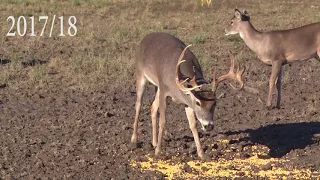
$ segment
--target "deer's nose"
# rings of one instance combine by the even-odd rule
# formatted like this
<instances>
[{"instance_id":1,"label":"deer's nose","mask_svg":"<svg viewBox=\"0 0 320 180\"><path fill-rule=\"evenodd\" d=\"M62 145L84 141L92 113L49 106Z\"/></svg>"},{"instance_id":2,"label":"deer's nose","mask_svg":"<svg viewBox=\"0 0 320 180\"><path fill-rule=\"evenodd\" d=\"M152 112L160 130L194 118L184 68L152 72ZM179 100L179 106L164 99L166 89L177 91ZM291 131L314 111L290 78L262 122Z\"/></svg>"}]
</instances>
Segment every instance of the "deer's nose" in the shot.
<instances>
[{"instance_id":1,"label":"deer's nose","mask_svg":"<svg viewBox=\"0 0 320 180\"><path fill-rule=\"evenodd\" d=\"M205 126L203 126L203 129L205 132L213 130L214 126L214 125L210 123L211 124L209 124Z\"/></svg>"},{"instance_id":2,"label":"deer's nose","mask_svg":"<svg viewBox=\"0 0 320 180\"><path fill-rule=\"evenodd\" d=\"M228 35L229 33L229 32L226 28L225 30L225 35Z\"/></svg>"}]
</instances>

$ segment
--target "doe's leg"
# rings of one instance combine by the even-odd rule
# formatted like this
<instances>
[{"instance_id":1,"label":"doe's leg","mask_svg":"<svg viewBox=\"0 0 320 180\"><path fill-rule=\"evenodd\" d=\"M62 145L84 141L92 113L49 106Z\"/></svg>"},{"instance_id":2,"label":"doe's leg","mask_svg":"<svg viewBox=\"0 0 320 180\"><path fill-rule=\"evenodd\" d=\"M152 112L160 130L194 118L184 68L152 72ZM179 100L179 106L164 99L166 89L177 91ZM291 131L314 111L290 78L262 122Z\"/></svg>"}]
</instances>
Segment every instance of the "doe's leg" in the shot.
<instances>
[{"instance_id":1,"label":"doe's leg","mask_svg":"<svg viewBox=\"0 0 320 180\"><path fill-rule=\"evenodd\" d=\"M283 67L281 65L280 68L279 74L277 80L277 103L276 108L280 109L281 96L282 76Z\"/></svg>"},{"instance_id":2,"label":"doe's leg","mask_svg":"<svg viewBox=\"0 0 320 180\"><path fill-rule=\"evenodd\" d=\"M281 61L275 61L272 65L272 70L271 75L269 81L269 89L267 101L266 107L270 109L271 108L272 96L274 89L277 78L278 78L282 63Z\"/></svg>"}]
</instances>

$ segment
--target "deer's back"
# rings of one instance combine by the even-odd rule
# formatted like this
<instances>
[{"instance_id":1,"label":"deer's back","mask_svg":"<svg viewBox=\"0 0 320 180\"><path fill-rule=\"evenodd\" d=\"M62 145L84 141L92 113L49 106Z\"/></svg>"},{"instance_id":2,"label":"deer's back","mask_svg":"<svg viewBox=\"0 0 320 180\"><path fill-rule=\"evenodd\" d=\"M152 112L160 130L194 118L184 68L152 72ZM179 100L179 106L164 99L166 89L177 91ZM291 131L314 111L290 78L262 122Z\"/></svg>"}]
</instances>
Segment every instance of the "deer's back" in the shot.
<instances>
[{"instance_id":1,"label":"deer's back","mask_svg":"<svg viewBox=\"0 0 320 180\"><path fill-rule=\"evenodd\" d=\"M273 55L271 58L285 59L289 61L298 60L302 60L311 58L317 51L320 46L320 23L315 23L292 29L279 31L273 31L265 33L266 37L264 43L265 47L265 51Z\"/></svg>"},{"instance_id":2,"label":"deer's back","mask_svg":"<svg viewBox=\"0 0 320 180\"><path fill-rule=\"evenodd\" d=\"M186 46L181 40L167 33L159 32L155 32L157 33L152 33L143 38L139 45L136 53L136 57L137 71L144 73L146 77L157 85L161 82L163 84L174 83L175 81L176 66L180 55L183 50ZM192 78L194 74L193 71L193 66L195 67L196 73L196 78L202 78L201 68L196 58L193 53L189 50L187 50L183 59L187 61L181 65L181 70L182 74L188 77Z\"/></svg>"}]
</instances>

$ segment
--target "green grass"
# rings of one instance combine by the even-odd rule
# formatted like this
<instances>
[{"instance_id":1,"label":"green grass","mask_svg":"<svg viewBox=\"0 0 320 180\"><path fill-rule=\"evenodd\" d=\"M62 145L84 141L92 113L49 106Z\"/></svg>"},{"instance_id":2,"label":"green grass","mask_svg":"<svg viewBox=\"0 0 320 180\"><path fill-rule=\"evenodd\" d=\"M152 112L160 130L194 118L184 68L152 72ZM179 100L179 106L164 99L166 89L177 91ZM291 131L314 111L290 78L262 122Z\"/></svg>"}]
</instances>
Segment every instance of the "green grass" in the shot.
<instances>
[{"instance_id":1,"label":"green grass","mask_svg":"<svg viewBox=\"0 0 320 180\"><path fill-rule=\"evenodd\" d=\"M74 37L55 37L49 38L48 35L33 38L29 37L22 38L18 37L7 38L4 35L0 37L1 47L0 54L5 58L12 60L20 61L27 57L36 57L43 60L49 56L58 61L53 68L65 73L67 77L77 82L81 82L81 86L111 83L119 87L134 81L134 52L138 43L146 34L157 31L168 32L178 37L187 44L193 44L192 49L198 58L206 75L210 76L212 66L217 66L218 71L228 68L227 50L231 50L237 55L244 51L243 55L237 56L239 60L251 64L255 56L245 45L239 35L224 36L224 28L233 15L234 8L246 9L250 14L253 25L260 30L285 29L289 27L295 27L305 24L319 21L320 17L319 13L320 8L316 0L304 1L275 1L271 2L250 0L242 1L233 1L229 3L214 0L210 6L201 6L200 0L181 1L158 0L150 1L137 0L127 1L78 0L60 1L49 1L29 0L25 1L19 0L5 0L0 3L1 30L1 34L5 35L11 26L5 19L10 15L17 17L21 15L28 16L32 15L36 16L45 15L52 17L52 14L68 16L73 15L77 17L77 24L78 34ZM45 72L50 70L46 65L24 68L14 63L0 66L0 81L8 83L19 80L20 74L28 74L29 80L36 83L51 77ZM39 23L35 30L38 35L42 27ZM68 28L66 23L64 29Z\"/></svg>"},{"instance_id":2,"label":"green grass","mask_svg":"<svg viewBox=\"0 0 320 180\"><path fill-rule=\"evenodd\" d=\"M194 35L191 40L191 43L194 44L204 44L208 37L204 35Z\"/></svg>"},{"instance_id":3,"label":"green grass","mask_svg":"<svg viewBox=\"0 0 320 180\"><path fill-rule=\"evenodd\" d=\"M37 4L42 2L44 1L38 0L4 0L1 2L11 4L23 4L27 6L33 4Z\"/></svg>"},{"instance_id":4,"label":"green grass","mask_svg":"<svg viewBox=\"0 0 320 180\"><path fill-rule=\"evenodd\" d=\"M244 42L240 36L238 35L232 35L234 36L229 36L227 37L228 41L230 41L236 43L244 43Z\"/></svg>"}]
</instances>

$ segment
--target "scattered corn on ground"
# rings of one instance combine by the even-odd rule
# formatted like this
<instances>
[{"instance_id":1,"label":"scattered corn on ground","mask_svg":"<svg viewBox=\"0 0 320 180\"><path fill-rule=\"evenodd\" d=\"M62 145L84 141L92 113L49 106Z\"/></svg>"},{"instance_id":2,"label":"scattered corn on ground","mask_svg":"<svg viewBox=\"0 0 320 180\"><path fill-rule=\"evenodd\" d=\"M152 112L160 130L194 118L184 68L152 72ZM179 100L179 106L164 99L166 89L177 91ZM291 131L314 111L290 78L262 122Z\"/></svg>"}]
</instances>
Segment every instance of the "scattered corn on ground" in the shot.
<instances>
[{"instance_id":1,"label":"scattered corn on ground","mask_svg":"<svg viewBox=\"0 0 320 180\"><path fill-rule=\"evenodd\" d=\"M168 179L174 179L178 178L185 179L212 178L220 178L224 177L229 178L257 178L280 179L320 179L320 171L313 171L309 169L298 169L290 167L285 167L288 160L284 159L272 158L268 157L269 148L265 146L257 145L245 147L244 149L251 148L253 156L246 158L240 158L239 153L235 153L231 155L232 159L224 158L223 156L215 160L204 162L197 160L182 162L176 156L168 160L162 160L153 158L148 155L146 157L147 161L140 162L138 161L132 161L131 164L132 167L141 169L142 172L149 171L154 171L158 173L162 173ZM235 151L234 149L226 149L222 152L226 155ZM219 143L228 143L228 140L220 140ZM189 170L185 170L187 166Z\"/></svg>"}]
</instances>

